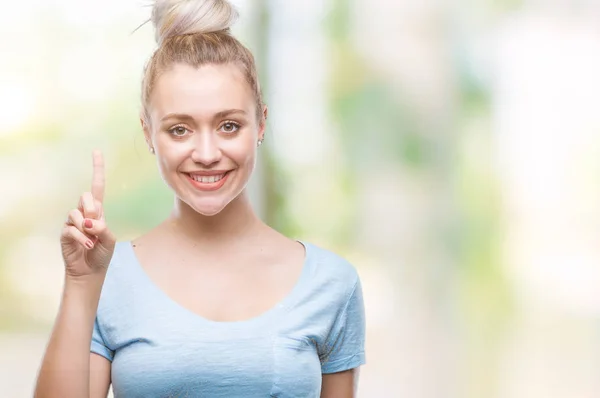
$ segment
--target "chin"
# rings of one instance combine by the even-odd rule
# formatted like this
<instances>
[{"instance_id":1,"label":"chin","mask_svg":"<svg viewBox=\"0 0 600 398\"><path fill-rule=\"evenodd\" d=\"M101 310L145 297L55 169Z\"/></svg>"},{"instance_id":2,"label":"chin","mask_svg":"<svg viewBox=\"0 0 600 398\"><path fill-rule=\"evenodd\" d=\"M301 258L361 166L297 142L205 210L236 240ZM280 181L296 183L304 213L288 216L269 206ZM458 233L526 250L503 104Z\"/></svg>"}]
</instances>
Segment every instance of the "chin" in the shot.
<instances>
[{"instance_id":1,"label":"chin","mask_svg":"<svg viewBox=\"0 0 600 398\"><path fill-rule=\"evenodd\" d=\"M207 217L214 216L218 214L228 205L229 201L211 199L205 198L207 199L193 200L187 203L189 206L198 213L202 215Z\"/></svg>"}]
</instances>

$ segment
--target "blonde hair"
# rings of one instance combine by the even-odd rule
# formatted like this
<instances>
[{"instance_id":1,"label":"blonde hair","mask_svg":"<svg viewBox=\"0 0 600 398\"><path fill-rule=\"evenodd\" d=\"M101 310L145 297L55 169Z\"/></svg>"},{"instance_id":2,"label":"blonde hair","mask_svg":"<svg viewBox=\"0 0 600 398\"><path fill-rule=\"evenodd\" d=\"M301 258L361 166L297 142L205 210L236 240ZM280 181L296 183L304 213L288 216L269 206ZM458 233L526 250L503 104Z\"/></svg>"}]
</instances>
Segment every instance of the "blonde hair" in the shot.
<instances>
[{"instance_id":1,"label":"blonde hair","mask_svg":"<svg viewBox=\"0 0 600 398\"><path fill-rule=\"evenodd\" d=\"M226 0L154 0L151 18L155 31L155 37L158 47L146 65L142 82L142 98L143 116L146 122L150 121L148 112L151 95L158 77L176 63L182 63L196 67L208 64L224 64L233 63L240 67L255 97L257 117L260 121L263 110L263 102L254 58L251 52L231 34L231 27L238 17L238 11Z\"/></svg>"}]
</instances>

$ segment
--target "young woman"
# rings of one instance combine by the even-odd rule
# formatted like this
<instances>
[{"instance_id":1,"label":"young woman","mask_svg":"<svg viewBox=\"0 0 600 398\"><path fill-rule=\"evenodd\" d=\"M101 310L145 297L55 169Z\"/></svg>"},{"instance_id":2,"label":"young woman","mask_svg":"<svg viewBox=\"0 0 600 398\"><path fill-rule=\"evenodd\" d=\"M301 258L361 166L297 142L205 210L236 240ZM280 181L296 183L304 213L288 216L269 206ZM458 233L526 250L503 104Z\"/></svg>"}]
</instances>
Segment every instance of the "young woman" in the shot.
<instances>
[{"instance_id":1,"label":"young woman","mask_svg":"<svg viewBox=\"0 0 600 398\"><path fill-rule=\"evenodd\" d=\"M158 0L154 5L152 16L158 47L146 67L143 82L141 123L150 153L155 155L162 178L174 192L175 202L170 218L135 240L116 242L103 216L104 167L101 153L94 152L92 189L81 196L78 207L70 212L61 238L66 274L61 306L38 376L35 397L106 398L111 382L115 397L245 397L299 397L348 398L356 396L357 370L364 362L365 324L361 285L355 268L338 255L312 244L289 239L263 223L252 210L245 188L255 165L257 151L264 138L267 109L262 100L253 56L229 31L238 14L225 0Z\"/></svg>"}]
</instances>

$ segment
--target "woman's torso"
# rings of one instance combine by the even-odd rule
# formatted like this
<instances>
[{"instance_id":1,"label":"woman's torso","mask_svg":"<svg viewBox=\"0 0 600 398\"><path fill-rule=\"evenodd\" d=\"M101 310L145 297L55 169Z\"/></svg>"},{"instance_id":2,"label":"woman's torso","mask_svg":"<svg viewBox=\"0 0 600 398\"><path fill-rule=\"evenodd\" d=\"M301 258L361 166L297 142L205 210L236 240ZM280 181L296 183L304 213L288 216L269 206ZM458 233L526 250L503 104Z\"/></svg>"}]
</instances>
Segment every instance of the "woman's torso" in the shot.
<instances>
[{"instance_id":1,"label":"woman's torso","mask_svg":"<svg viewBox=\"0 0 600 398\"><path fill-rule=\"evenodd\" d=\"M94 334L93 351L112 357L112 381L115 397L310 397L319 397L323 365L327 360L327 352L331 330L357 281L357 273L351 265L331 252L303 242L306 254L299 276L290 292L269 309L247 320L234 322L217 322L201 316L177 303L155 284L139 263L131 242L119 242L102 292Z\"/></svg>"}]
</instances>

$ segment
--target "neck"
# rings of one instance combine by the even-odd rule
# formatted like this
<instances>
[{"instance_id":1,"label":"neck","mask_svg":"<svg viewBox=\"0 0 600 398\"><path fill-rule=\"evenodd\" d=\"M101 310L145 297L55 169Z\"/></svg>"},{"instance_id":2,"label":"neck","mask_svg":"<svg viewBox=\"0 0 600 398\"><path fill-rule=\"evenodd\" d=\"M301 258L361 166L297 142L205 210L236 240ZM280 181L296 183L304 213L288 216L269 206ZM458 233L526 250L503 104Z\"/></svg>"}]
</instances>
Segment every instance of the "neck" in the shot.
<instances>
[{"instance_id":1,"label":"neck","mask_svg":"<svg viewBox=\"0 0 600 398\"><path fill-rule=\"evenodd\" d=\"M167 221L176 232L183 234L193 241L198 243L209 242L213 243L218 242L226 244L232 243L244 237L255 236L264 228L264 224L255 213L245 192L244 192L231 202L219 213L213 216L205 216L197 212L184 202L176 198L174 208L168 220Z\"/></svg>"}]
</instances>

